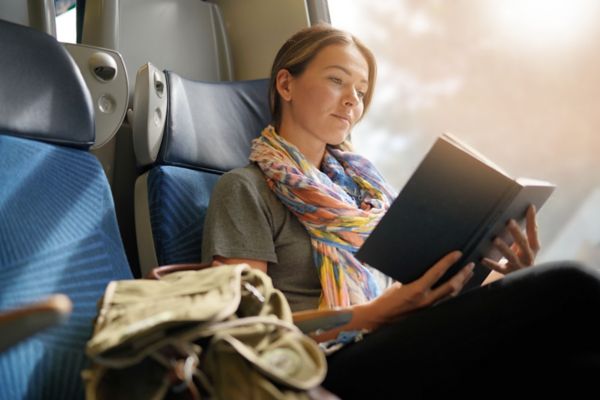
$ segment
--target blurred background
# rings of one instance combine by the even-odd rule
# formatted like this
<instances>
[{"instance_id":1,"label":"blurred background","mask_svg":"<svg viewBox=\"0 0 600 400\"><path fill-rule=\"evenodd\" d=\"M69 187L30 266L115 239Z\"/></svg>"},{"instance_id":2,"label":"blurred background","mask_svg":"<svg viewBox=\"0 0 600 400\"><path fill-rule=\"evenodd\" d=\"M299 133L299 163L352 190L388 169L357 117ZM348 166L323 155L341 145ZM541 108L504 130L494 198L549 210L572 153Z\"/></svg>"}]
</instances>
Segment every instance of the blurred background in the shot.
<instances>
[{"instance_id":1,"label":"blurred background","mask_svg":"<svg viewBox=\"0 0 600 400\"><path fill-rule=\"evenodd\" d=\"M559 187L538 215L543 249L537 260L576 258L600 267L600 2L593 0L377 0L328 0L333 25L351 32L369 46L378 60L378 78L374 99L369 112L352 134L356 150L374 161L386 178L398 189L402 187L439 134L448 131L475 148L512 175L541 179L556 183Z\"/></svg>"},{"instance_id":2,"label":"blurred background","mask_svg":"<svg viewBox=\"0 0 600 400\"><path fill-rule=\"evenodd\" d=\"M397 190L403 186L439 134L448 131L475 148L515 177L522 176L554 182L559 187L538 215L543 248L537 260L578 259L600 268L600 0L586 0L327 0L332 24L353 33L371 48L378 60L378 79L371 109L352 134L356 150L371 159ZM58 39L65 42L76 42L75 0L56 0Z\"/></svg>"}]
</instances>

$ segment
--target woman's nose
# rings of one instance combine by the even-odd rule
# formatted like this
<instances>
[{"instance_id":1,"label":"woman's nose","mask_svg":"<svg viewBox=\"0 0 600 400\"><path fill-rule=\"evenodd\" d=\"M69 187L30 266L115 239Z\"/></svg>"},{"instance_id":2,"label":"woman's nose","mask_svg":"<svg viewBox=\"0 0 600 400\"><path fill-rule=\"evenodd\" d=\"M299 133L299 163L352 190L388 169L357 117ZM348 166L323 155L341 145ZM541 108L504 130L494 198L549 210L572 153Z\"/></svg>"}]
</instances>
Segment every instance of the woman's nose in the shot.
<instances>
[{"instance_id":1,"label":"woman's nose","mask_svg":"<svg viewBox=\"0 0 600 400\"><path fill-rule=\"evenodd\" d=\"M360 100L357 92L355 89L351 89L345 94L344 103L345 105L349 106L353 106L357 105Z\"/></svg>"}]
</instances>

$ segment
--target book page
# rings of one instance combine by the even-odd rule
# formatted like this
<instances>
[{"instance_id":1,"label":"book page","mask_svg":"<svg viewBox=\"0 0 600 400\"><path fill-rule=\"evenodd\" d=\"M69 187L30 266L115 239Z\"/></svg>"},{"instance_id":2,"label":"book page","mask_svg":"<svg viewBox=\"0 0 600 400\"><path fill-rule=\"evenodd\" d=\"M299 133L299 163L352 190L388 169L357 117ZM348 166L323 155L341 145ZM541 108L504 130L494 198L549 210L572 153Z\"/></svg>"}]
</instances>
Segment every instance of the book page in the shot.
<instances>
[{"instance_id":1,"label":"book page","mask_svg":"<svg viewBox=\"0 0 600 400\"><path fill-rule=\"evenodd\" d=\"M520 177L516 180L519 185L523 187L530 186L540 186L544 187L548 186L552 187L556 186L554 184L543 180L534 179L530 178Z\"/></svg>"}]
</instances>

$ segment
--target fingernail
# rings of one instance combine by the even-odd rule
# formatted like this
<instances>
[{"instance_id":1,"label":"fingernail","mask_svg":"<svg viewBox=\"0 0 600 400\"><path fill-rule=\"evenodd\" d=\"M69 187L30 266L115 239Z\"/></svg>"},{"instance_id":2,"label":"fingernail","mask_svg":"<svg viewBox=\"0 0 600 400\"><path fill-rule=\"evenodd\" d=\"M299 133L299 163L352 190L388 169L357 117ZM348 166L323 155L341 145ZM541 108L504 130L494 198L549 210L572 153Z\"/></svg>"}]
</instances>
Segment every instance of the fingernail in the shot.
<instances>
[{"instance_id":1,"label":"fingernail","mask_svg":"<svg viewBox=\"0 0 600 400\"><path fill-rule=\"evenodd\" d=\"M472 271L473 270L475 265L474 262L471 262L467 264L466 268L470 271Z\"/></svg>"}]
</instances>

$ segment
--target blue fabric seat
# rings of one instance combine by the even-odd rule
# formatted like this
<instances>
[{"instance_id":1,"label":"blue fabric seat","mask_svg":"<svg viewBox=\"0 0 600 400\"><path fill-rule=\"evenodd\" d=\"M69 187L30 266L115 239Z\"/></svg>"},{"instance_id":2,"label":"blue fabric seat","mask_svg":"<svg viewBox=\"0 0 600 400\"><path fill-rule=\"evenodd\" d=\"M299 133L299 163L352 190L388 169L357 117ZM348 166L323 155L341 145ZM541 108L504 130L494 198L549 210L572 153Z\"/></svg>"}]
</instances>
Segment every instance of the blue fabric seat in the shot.
<instances>
[{"instance_id":1,"label":"blue fabric seat","mask_svg":"<svg viewBox=\"0 0 600 400\"><path fill-rule=\"evenodd\" d=\"M0 141L0 283L0 311L18 307L56 293L67 294L73 303L73 312L66 323L44 331L24 340L0 354L0 399L71 399L84 397L81 371L86 363L84 351L86 342L91 335L97 302L110 280L131 278L132 274L126 259L117 225L111 192L100 163L87 151L94 142L94 111L92 101L79 70L64 48L52 37L26 27L0 21Z\"/></svg>"},{"instance_id":2,"label":"blue fabric seat","mask_svg":"<svg viewBox=\"0 0 600 400\"><path fill-rule=\"evenodd\" d=\"M140 253L148 251L153 245L157 255L152 265L141 265L143 273L157 265L200 262L201 254L202 228L212 189L222 173L247 164L251 142L271 120L268 102L268 79L231 82L203 82L187 80L172 72L166 71L167 114L164 132L156 161L150 167L148 172L140 177L144 189L136 191L136 195L147 196L148 211L136 213L136 218L150 218L153 243L147 246L143 244L138 225L138 246ZM136 207L141 207L136 197Z\"/></svg>"},{"instance_id":3,"label":"blue fabric seat","mask_svg":"<svg viewBox=\"0 0 600 400\"><path fill-rule=\"evenodd\" d=\"M201 252L201 241L203 229L203 223L211 192L220 175L219 173L201 172L181 167L161 165L150 170L148 178L148 191L152 231L159 264L170 264L200 262Z\"/></svg>"}]
</instances>

